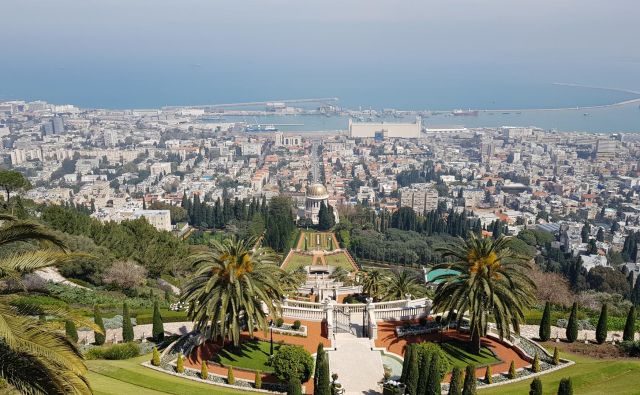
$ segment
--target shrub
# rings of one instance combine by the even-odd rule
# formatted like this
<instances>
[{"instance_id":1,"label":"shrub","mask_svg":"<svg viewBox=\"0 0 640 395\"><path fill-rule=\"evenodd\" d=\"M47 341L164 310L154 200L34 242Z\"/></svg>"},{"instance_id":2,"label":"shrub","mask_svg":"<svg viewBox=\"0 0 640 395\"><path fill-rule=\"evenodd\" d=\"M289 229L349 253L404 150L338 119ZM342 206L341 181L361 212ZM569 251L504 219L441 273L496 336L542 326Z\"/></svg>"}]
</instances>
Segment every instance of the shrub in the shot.
<instances>
[{"instance_id":1,"label":"shrub","mask_svg":"<svg viewBox=\"0 0 640 395\"><path fill-rule=\"evenodd\" d=\"M261 373L260 371L256 371L255 373L254 386L256 389L261 389L262 387L262 382Z\"/></svg>"},{"instance_id":2,"label":"shrub","mask_svg":"<svg viewBox=\"0 0 640 395\"><path fill-rule=\"evenodd\" d=\"M441 381L443 376L440 373L440 357L438 353L434 353L431 358L430 363L428 377L428 381L426 394L441 394Z\"/></svg>"},{"instance_id":3,"label":"shrub","mask_svg":"<svg viewBox=\"0 0 640 395\"><path fill-rule=\"evenodd\" d=\"M127 303L125 302L123 305L123 315L122 336L124 342L129 342L133 341L134 337L134 333L133 328L131 321L129 310Z\"/></svg>"},{"instance_id":4,"label":"shrub","mask_svg":"<svg viewBox=\"0 0 640 395\"><path fill-rule=\"evenodd\" d=\"M529 395L541 395L543 394L542 389L542 383L540 379L541 378L535 377L537 378L534 378L530 385L530 388Z\"/></svg>"},{"instance_id":5,"label":"shrub","mask_svg":"<svg viewBox=\"0 0 640 395\"><path fill-rule=\"evenodd\" d=\"M65 333L68 339L73 342L76 343L78 342L78 335L76 326L74 322L70 320L66 320L68 321L65 321Z\"/></svg>"},{"instance_id":6,"label":"shrub","mask_svg":"<svg viewBox=\"0 0 640 395\"><path fill-rule=\"evenodd\" d=\"M302 395L301 382L297 377L293 377L289 382L289 384L287 390L287 395Z\"/></svg>"},{"instance_id":7,"label":"shrub","mask_svg":"<svg viewBox=\"0 0 640 395\"><path fill-rule=\"evenodd\" d=\"M153 317L152 336L155 342L159 342L163 340L164 336L164 330L163 323L159 308L158 302L156 300L153 307Z\"/></svg>"},{"instance_id":8,"label":"shrub","mask_svg":"<svg viewBox=\"0 0 640 395\"><path fill-rule=\"evenodd\" d=\"M605 303L602 307L596 329L596 341L598 344L602 344L606 341L608 332L607 321L607 304Z\"/></svg>"},{"instance_id":9,"label":"shrub","mask_svg":"<svg viewBox=\"0 0 640 395\"><path fill-rule=\"evenodd\" d=\"M624 341L618 344L619 347L623 352L629 356L633 357L637 357L640 356L640 341Z\"/></svg>"},{"instance_id":10,"label":"shrub","mask_svg":"<svg viewBox=\"0 0 640 395\"><path fill-rule=\"evenodd\" d=\"M532 364L532 371L535 373L539 373L540 371L540 362L538 353L536 351Z\"/></svg>"},{"instance_id":11,"label":"shrub","mask_svg":"<svg viewBox=\"0 0 640 395\"><path fill-rule=\"evenodd\" d=\"M300 320L295 320L293 324L292 325L292 329L296 330L300 329L301 325L301 324Z\"/></svg>"},{"instance_id":12,"label":"shrub","mask_svg":"<svg viewBox=\"0 0 640 395\"><path fill-rule=\"evenodd\" d=\"M475 371L475 365L467 365L465 372L465 376L464 381L462 395L475 395L477 391L477 385Z\"/></svg>"},{"instance_id":13,"label":"shrub","mask_svg":"<svg viewBox=\"0 0 640 395\"><path fill-rule=\"evenodd\" d=\"M422 326L426 326L427 324L427 319L425 317L421 317L419 320L419 325Z\"/></svg>"},{"instance_id":14,"label":"shrub","mask_svg":"<svg viewBox=\"0 0 640 395\"><path fill-rule=\"evenodd\" d=\"M515 366L515 362L512 360L510 364L510 367L508 373L508 378L511 379L515 379L517 375L517 374Z\"/></svg>"},{"instance_id":15,"label":"shrub","mask_svg":"<svg viewBox=\"0 0 640 395\"><path fill-rule=\"evenodd\" d=\"M96 304L94 307L94 321L97 326L101 329L101 332L97 331L94 332L94 343L97 345L104 345L106 337L106 332L101 314L99 307Z\"/></svg>"},{"instance_id":16,"label":"shrub","mask_svg":"<svg viewBox=\"0 0 640 395\"><path fill-rule=\"evenodd\" d=\"M486 367L485 378L485 382L488 384L492 384L493 380L492 375L492 370L491 365L489 365Z\"/></svg>"},{"instance_id":17,"label":"shrub","mask_svg":"<svg viewBox=\"0 0 640 395\"><path fill-rule=\"evenodd\" d=\"M184 373L185 370L184 365L183 355L179 353L176 364L176 369L177 373Z\"/></svg>"},{"instance_id":18,"label":"shrub","mask_svg":"<svg viewBox=\"0 0 640 395\"><path fill-rule=\"evenodd\" d=\"M94 347L89 349L85 354L85 358L90 360L92 359L121 360L133 358L140 355L140 351L138 345L134 343L123 343L121 344L116 344L108 346Z\"/></svg>"},{"instance_id":19,"label":"shrub","mask_svg":"<svg viewBox=\"0 0 640 395\"><path fill-rule=\"evenodd\" d=\"M285 321L281 318L277 318L275 322L276 327L280 328L281 327L283 326L284 322Z\"/></svg>"},{"instance_id":20,"label":"shrub","mask_svg":"<svg viewBox=\"0 0 640 395\"><path fill-rule=\"evenodd\" d=\"M554 347L554 349L552 361L553 365L559 365L560 361L559 355L559 351L557 347Z\"/></svg>"},{"instance_id":21,"label":"shrub","mask_svg":"<svg viewBox=\"0 0 640 395\"><path fill-rule=\"evenodd\" d=\"M409 368L406 378L406 386L408 394L416 394L420 372L419 371L419 354L416 346L412 346L413 349L410 355Z\"/></svg>"},{"instance_id":22,"label":"shrub","mask_svg":"<svg viewBox=\"0 0 640 395\"><path fill-rule=\"evenodd\" d=\"M424 358L425 356L429 356L430 360L434 354L438 354L440 363L440 376L443 377L448 373L450 369L450 365L449 360L447 355L438 344L433 343L429 342L424 342L416 345L414 350L418 355L418 359Z\"/></svg>"},{"instance_id":23,"label":"shrub","mask_svg":"<svg viewBox=\"0 0 640 395\"><path fill-rule=\"evenodd\" d=\"M431 355L426 355L422 357L419 363L419 371L418 380L416 388L416 393L426 393L429 386L430 380L429 374L430 372L431 359Z\"/></svg>"},{"instance_id":24,"label":"shrub","mask_svg":"<svg viewBox=\"0 0 640 395\"><path fill-rule=\"evenodd\" d=\"M235 379L232 365L228 367L227 378L227 383L231 385L235 384Z\"/></svg>"},{"instance_id":25,"label":"shrub","mask_svg":"<svg viewBox=\"0 0 640 395\"><path fill-rule=\"evenodd\" d=\"M208 367L205 361L202 361L201 367L200 378L204 380L207 380L208 378Z\"/></svg>"},{"instance_id":26,"label":"shrub","mask_svg":"<svg viewBox=\"0 0 640 395\"><path fill-rule=\"evenodd\" d=\"M574 301L571 311L567 325L566 332L566 337L568 342L572 343L576 341L578 336L577 310L577 303Z\"/></svg>"},{"instance_id":27,"label":"shrub","mask_svg":"<svg viewBox=\"0 0 640 395\"><path fill-rule=\"evenodd\" d=\"M449 388L448 395L461 395L462 391L462 371L458 366L454 367L452 372L451 377Z\"/></svg>"},{"instance_id":28,"label":"shrub","mask_svg":"<svg viewBox=\"0 0 640 395\"><path fill-rule=\"evenodd\" d=\"M543 314L542 318L540 322L539 333L539 337L541 341L547 341L550 339L551 329L551 309L550 302L546 302L545 305Z\"/></svg>"},{"instance_id":29,"label":"shrub","mask_svg":"<svg viewBox=\"0 0 640 395\"><path fill-rule=\"evenodd\" d=\"M314 363L310 353L303 348L298 346L288 345L282 345L275 354L272 360L272 366L276 375L280 380L287 381L291 381L291 379L296 378L301 382L306 382L309 378L313 369Z\"/></svg>"},{"instance_id":30,"label":"shrub","mask_svg":"<svg viewBox=\"0 0 640 395\"><path fill-rule=\"evenodd\" d=\"M151 363L154 366L159 366L161 362L160 359L160 355L156 346L155 348L154 346L153 351Z\"/></svg>"},{"instance_id":31,"label":"shrub","mask_svg":"<svg viewBox=\"0 0 640 395\"><path fill-rule=\"evenodd\" d=\"M631 306L628 313L625 324L624 328L623 337L623 341L633 341L635 332L635 306Z\"/></svg>"},{"instance_id":32,"label":"shrub","mask_svg":"<svg viewBox=\"0 0 640 395\"><path fill-rule=\"evenodd\" d=\"M400 379L402 383L406 384L406 380L408 373L410 369L411 354L413 350L413 345L408 343L405 347L404 359L403 362L402 373Z\"/></svg>"},{"instance_id":33,"label":"shrub","mask_svg":"<svg viewBox=\"0 0 640 395\"><path fill-rule=\"evenodd\" d=\"M558 391L558 395L573 395L573 393L572 382L570 378L562 378L559 385Z\"/></svg>"}]
</instances>

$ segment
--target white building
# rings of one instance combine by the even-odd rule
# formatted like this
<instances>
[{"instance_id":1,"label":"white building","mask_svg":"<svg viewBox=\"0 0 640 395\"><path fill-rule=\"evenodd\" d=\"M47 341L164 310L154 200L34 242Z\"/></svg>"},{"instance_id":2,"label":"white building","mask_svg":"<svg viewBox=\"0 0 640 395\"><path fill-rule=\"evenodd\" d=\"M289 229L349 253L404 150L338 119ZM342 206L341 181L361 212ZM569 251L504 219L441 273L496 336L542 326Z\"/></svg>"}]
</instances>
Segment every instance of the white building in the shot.
<instances>
[{"instance_id":1,"label":"white building","mask_svg":"<svg viewBox=\"0 0 640 395\"><path fill-rule=\"evenodd\" d=\"M165 175L171 173L171 163L169 162L158 162L160 163L155 163L150 166L150 172L151 176L156 176L161 174Z\"/></svg>"},{"instance_id":2,"label":"white building","mask_svg":"<svg viewBox=\"0 0 640 395\"><path fill-rule=\"evenodd\" d=\"M400 197L400 207L410 207L418 214L431 211L436 210L438 205L438 193L431 183L420 183L418 184L414 184L408 187L401 188L399 189Z\"/></svg>"},{"instance_id":3,"label":"white building","mask_svg":"<svg viewBox=\"0 0 640 395\"><path fill-rule=\"evenodd\" d=\"M153 226L158 230L171 231L172 229L171 225L170 210L138 210L133 213L133 217L137 219L143 217Z\"/></svg>"},{"instance_id":4,"label":"white building","mask_svg":"<svg viewBox=\"0 0 640 395\"><path fill-rule=\"evenodd\" d=\"M321 184L312 184L307 190L305 200L305 207L300 216L311 219L313 224L317 225L319 221L318 217L321 205L324 201L325 206L329 208L329 203L328 201L329 195L325 186ZM338 223L339 219L337 214L337 210L334 209L335 222Z\"/></svg>"},{"instance_id":5,"label":"white building","mask_svg":"<svg viewBox=\"0 0 640 395\"><path fill-rule=\"evenodd\" d=\"M416 117L416 121L413 123L391 123L383 122L375 123L365 122L367 123L353 122L350 118L348 123L349 137L352 138L421 138L422 122L420 117Z\"/></svg>"}]
</instances>

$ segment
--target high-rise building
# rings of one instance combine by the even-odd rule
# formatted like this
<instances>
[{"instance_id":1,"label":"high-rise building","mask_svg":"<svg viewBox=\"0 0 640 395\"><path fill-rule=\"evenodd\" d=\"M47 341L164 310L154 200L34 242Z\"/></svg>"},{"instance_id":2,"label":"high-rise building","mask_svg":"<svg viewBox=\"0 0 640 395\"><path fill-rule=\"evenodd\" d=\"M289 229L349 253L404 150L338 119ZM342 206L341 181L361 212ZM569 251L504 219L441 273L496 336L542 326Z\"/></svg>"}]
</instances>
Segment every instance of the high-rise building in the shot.
<instances>
[{"instance_id":1,"label":"high-rise building","mask_svg":"<svg viewBox=\"0 0 640 395\"><path fill-rule=\"evenodd\" d=\"M596 144L595 155L595 160L607 160L615 158L615 154L617 147L617 143L615 140L603 139L598 139Z\"/></svg>"},{"instance_id":2,"label":"high-rise building","mask_svg":"<svg viewBox=\"0 0 640 395\"><path fill-rule=\"evenodd\" d=\"M431 183L420 183L399 189L400 199L400 207L411 207L416 213L421 215L425 212L436 210L438 205L438 192Z\"/></svg>"},{"instance_id":3,"label":"high-rise building","mask_svg":"<svg viewBox=\"0 0 640 395\"><path fill-rule=\"evenodd\" d=\"M63 118L58 116L54 116L52 119L52 123L53 133L55 134L59 134L64 133L65 128L64 127L64 123Z\"/></svg>"}]
</instances>

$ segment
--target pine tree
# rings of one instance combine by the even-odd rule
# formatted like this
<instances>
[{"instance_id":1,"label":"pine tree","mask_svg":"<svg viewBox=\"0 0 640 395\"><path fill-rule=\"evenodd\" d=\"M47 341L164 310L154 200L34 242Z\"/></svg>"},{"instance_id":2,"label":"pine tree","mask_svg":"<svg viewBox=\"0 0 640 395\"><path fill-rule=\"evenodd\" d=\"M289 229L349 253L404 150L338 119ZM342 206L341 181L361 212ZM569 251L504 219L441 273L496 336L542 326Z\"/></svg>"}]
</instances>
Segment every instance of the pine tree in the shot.
<instances>
[{"instance_id":1,"label":"pine tree","mask_svg":"<svg viewBox=\"0 0 640 395\"><path fill-rule=\"evenodd\" d=\"M578 336L577 312L577 304L575 301L572 306L571 312L569 318L566 330L566 337L568 342L572 343L576 341Z\"/></svg>"},{"instance_id":2,"label":"pine tree","mask_svg":"<svg viewBox=\"0 0 640 395\"><path fill-rule=\"evenodd\" d=\"M559 351L557 347L554 347L554 350L552 360L553 365L559 365L560 361L559 355Z\"/></svg>"},{"instance_id":3,"label":"pine tree","mask_svg":"<svg viewBox=\"0 0 640 395\"><path fill-rule=\"evenodd\" d=\"M152 336L155 342L161 342L164 338L164 330L162 318L160 313L159 306L157 301L154 302L152 322L153 323L152 330Z\"/></svg>"},{"instance_id":4,"label":"pine tree","mask_svg":"<svg viewBox=\"0 0 640 395\"><path fill-rule=\"evenodd\" d=\"M515 362L512 360L509 367L508 376L509 379L515 379L517 375L517 372L515 366Z\"/></svg>"},{"instance_id":5,"label":"pine tree","mask_svg":"<svg viewBox=\"0 0 640 395\"><path fill-rule=\"evenodd\" d=\"M539 373L540 371L540 362L538 353L536 351L532 364L532 371L535 373Z\"/></svg>"},{"instance_id":6,"label":"pine tree","mask_svg":"<svg viewBox=\"0 0 640 395\"><path fill-rule=\"evenodd\" d=\"M608 332L607 318L607 304L605 303L602 307L596 329L596 341L598 344L602 344L606 341Z\"/></svg>"},{"instance_id":7,"label":"pine tree","mask_svg":"<svg viewBox=\"0 0 640 395\"><path fill-rule=\"evenodd\" d=\"M74 343L78 343L78 335L76 326L74 322L70 320L66 320L68 321L65 321L65 333L67 338Z\"/></svg>"},{"instance_id":8,"label":"pine tree","mask_svg":"<svg viewBox=\"0 0 640 395\"><path fill-rule=\"evenodd\" d=\"M550 339L551 331L551 316L550 318L551 311L551 307L550 302L546 301L539 329L539 337L541 341L547 341Z\"/></svg>"},{"instance_id":9,"label":"pine tree","mask_svg":"<svg viewBox=\"0 0 640 395\"><path fill-rule=\"evenodd\" d=\"M297 377L293 377L289 382L288 388L287 391L287 395L302 395L301 383L299 378Z\"/></svg>"},{"instance_id":10,"label":"pine tree","mask_svg":"<svg viewBox=\"0 0 640 395\"><path fill-rule=\"evenodd\" d=\"M427 388L425 394L428 395L440 395L442 391L441 388L441 380L440 369L441 365L439 357L439 353L435 352L431 358L430 363L428 369L428 379Z\"/></svg>"},{"instance_id":11,"label":"pine tree","mask_svg":"<svg viewBox=\"0 0 640 395\"><path fill-rule=\"evenodd\" d=\"M635 306L631 306L628 313L625 324L623 335L623 341L633 341L635 333Z\"/></svg>"},{"instance_id":12,"label":"pine tree","mask_svg":"<svg viewBox=\"0 0 640 395\"><path fill-rule=\"evenodd\" d=\"M132 342L134 338L134 333L128 306L125 301L123 304L123 321L122 332L123 342Z\"/></svg>"},{"instance_id":13,"label":"pine tree","mask_svg":"<svg viewBox=\"0 0 640 395\"><path fill-rule=\"evenodd\" d=\"M179 373L184 373L185 370L184 365L183 355L181 354L179 354L177 359L176 366L176 372Z\"/></svg>"},{"instance_id":14,"label":"pine tree","mask_svg":"<svg viewBox=\"0 0 640 395\"><path fill-rule=\"evenodd\" d=\"M529 395L541 395L543 394L542 389L542 383L540 379L541 378L535 377L537 378L534 378L530 385L530 388Z\"/></svg>"},{"instance_id":15,"label":"pine tree","mask_svg":"<svg viewBox=\"0 0 640 395\"><path fill-rule=\"evenodd\" d=\"M227 383L231 385L235 384L235 379L232 365L228 367L227 378Z\"/></svg>"},{"instance_id":16,"label":"pine tree","mask_svg":"<svg viewBox=\"0 0 640 395\"><path fill-rule=\"evenodd\" d=\"M462 372L460 368L456 366L452 370L449 388L448 395L462 395Z\"/></svg>"},{"instance_id":17,"label":"pine tree","mask_svg":"<svg viewBox=\"0 0 640 395\"><path fill-rule=\"evenodd\" d=\"M411 354L413 351L413 345L409 344L407 344L405 350L402 372L401 376L400 381L401 382L406 384L408 382L406 381L410 368Z\"/></svg>"},{"instance_id":18,"label":"pine tree","mask_svg":"<svg viewBox=\"0 0 640 395\"><path fill-rule=\"evenodd\" d=\"M409 371L406 378L406 383L407 392L412 395L416 395L418 386L419 374L419 365L418 356L417 350L414 349L410 356L410 360Z\"/></svg>"},{"instance_id":19,"label":"pine tree","mask_svg":"<svg viewBox=\"0 0 640 395\"><path fill-rule=\"evenodd\" d=\"M492 370L491 365L489 365L486 367L485 378L486 379L484 379L487 384L492 384L493 380L492 375Z\"/></svg>"},{"instance_id":20,"label":"pine tree","mask_svg":"<svg viewBox=\"0 0 640 395\"><path fill-rule=\"evenodd\" d=\"M475 371L475 365L467 365L465 372L465 376L464 381L462 395L475 395L477 391L477 387Z\"/></svg>"},{"instance_id":21,"label":"pine tree","mask_svg":"<svg viewBox=\"0 0 640 395\"><path fill-rule=\"evenodd\" d=\"M97 345L104 345L106 338L106 332L100 310L97 304L94 307L94 323L101 329L102 333L95 331L94 334L94 343Z\"/></svg>"},{"instance_id":22,"label":"pine tree","mask_svg":"<svg viewBox=\"0 0 640 395\"><path fill-rule=\"evenodd\" d=\"M153 347L151 364L154 366L160 366L161 361L160 359L160 355L158 350L157 347Z\"/></svg>"},{"instance_id":23,"label":"pine tree","mask_svg":"<svg viewBox=\"0 0 640 395\"><path fill-rule=\"evenodd\" d=\"M261 370L260 372L259 370L255 372L254 385L255 388L257 389L261 389L262 387L262 381Z\"/></svg>"},{"instance_id":24,"label":"pine tree","mask_svg":"<svg viewBox=\"0 0 640 395\"><path fill-rule=\"evenodd\" d=\"M557 394L560 395L573 395L573 391L571 378L562 378L560 382Z\"/></svg>"},{"instance_id":25,"label":"pine tree","mask_svg":"<svg viewBox=\"0 0 640 395\"><path fill-rule=\"evenodd\" d=\"M206 363L206 361L202 361L201 366L200 378L204 380L207 380L208 378L208 367Z\"/></svg>"}]
</instances>

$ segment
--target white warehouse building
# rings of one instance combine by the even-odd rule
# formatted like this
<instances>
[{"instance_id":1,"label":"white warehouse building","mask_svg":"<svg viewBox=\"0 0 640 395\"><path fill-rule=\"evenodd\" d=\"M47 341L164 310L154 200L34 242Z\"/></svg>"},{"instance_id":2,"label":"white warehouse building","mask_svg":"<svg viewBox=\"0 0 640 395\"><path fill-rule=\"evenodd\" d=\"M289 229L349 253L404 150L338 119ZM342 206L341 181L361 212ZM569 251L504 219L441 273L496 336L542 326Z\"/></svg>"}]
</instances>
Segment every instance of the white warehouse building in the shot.
<instances>
[{"instance_id":1,"label":"white warehouse building","mask_svg":"<svg viewBox=\"0 0 640 395\"><path fill-rule=\"evenodd\" d=\"M422 129L422 121L420 117L416 117L416 121L413 123L395 123L379 122L375 123L371 122L354 122L350 118L348 125L349 137L354 138L420 138Z\"/></svg>"}]
</instances>

